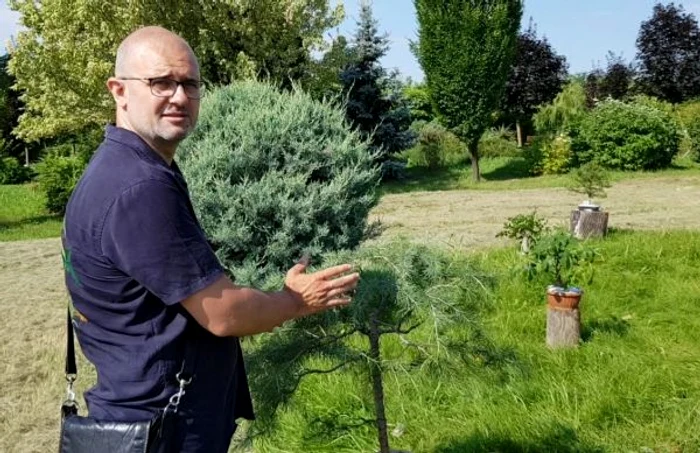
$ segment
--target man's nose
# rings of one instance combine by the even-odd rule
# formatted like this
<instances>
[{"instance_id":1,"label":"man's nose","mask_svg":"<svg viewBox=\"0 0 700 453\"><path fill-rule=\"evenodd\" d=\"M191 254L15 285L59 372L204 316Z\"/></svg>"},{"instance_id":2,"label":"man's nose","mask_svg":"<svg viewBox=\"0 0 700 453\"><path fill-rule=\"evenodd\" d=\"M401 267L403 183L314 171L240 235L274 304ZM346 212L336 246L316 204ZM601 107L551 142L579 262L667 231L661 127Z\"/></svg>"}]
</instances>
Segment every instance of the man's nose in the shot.
<instances>
[{"instance_id":1,"label":"man's nose","mask_svg":"<svg viewBox=\"0 0 700 453\"><path fill-rule=\"evenodd\" d=\"M179 83L176 87L175 91L171 97L170 96L170 100L172 103L183 104L187 103L189 99L186 94L184 86L180 84Z\"/></svg>"}]
</instances>

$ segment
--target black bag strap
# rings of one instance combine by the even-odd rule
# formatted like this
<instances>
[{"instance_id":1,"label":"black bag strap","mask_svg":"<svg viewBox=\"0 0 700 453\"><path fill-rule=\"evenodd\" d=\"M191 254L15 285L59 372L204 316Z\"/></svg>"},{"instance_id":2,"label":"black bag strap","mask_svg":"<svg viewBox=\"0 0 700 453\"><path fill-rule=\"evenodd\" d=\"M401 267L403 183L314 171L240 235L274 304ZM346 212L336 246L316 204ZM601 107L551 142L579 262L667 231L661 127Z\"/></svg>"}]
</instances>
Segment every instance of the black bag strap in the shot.
<instances>
[{"instance_id":1,"label":"black bag strap","mask_svg":"<svg viewBox=\"0 0 700 453\"><path fill-rule=\"evenodd\" d=\"M184 394L185 387L190 384L194 376L195 363L196 359L196 346L195 335L193 331L196 326L193 327L188 325L186 328L185 341L185 350L184 359L180 370L176 376L179 386L178 392L171 397L166 409L176 412L181 398ZM62 406L77 407L73 385L77 377L77 365L75 352L74 329L70 308L68 305L67 312L67 334L66 357L65 367L66 379L68 383L67 399Z\"/></svg>"}]
</instances>

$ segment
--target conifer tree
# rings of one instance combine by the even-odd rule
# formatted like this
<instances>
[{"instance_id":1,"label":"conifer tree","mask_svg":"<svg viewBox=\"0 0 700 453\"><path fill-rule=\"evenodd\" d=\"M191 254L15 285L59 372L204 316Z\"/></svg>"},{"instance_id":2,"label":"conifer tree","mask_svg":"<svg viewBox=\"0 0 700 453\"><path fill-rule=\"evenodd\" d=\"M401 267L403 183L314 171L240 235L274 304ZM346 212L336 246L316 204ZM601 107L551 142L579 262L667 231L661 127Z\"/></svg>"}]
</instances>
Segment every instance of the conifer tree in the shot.
<instances>
[{"instance_id":1,"label":"conifer tree","mask_svg":"<svg viewBox=\"0 0 700 453\"><path fill-rule=\"evenodd\" d=\"M379 35L376 21L373 17L371 6L366 2L362 2L360 10L360 17L354 39L352 52L355 58L340 75L344 94L347 99L346 104L347 119L365 136L369 138L374 149L379 151L378 158L382 162L392 154L408 147L413 139L412 134L408 129L410 125L410 111L401 97L401 93L396 84L397 74L389 75L379 62L386 54L389 48L387 35Z\"/></svg>"}]
</instances>

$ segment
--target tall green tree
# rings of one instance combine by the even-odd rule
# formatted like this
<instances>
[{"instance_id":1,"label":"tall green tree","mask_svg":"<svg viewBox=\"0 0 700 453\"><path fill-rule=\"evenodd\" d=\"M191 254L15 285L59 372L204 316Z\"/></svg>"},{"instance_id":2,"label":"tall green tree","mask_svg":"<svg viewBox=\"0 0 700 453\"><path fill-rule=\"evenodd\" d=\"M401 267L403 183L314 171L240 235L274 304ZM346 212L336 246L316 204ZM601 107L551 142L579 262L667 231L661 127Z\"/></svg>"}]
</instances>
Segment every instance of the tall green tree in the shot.
<instances>
[{"instance_id":1,"label":"tall green tree","mask_svg":"<svg viewBox=\"0 0 700 453\"><path fill-rule=\"evenodd\" d=\"M388 74L379 61L388 51L388 38L384 35L380 35L369 3L361 2L360 15L353 43L353 51L354 59L341 74L340 78L344 88L343 92L346 99L346 110L348 119L362 134L370 140L373 150L377 152L379 162L383 162L393 153L403 150L411 144L413 134L409 131L410 121L410 111L403 101L396 74Z\"/></svg>"},{"instance_id":2,"label":"tall green tree","mask_svg":"<svg viewBox=\"0 0 700 453\"><path fill-rule=\"evenodd\" d=\"M27 109L21 117L16 133L27 141L79 131L91 126L101 127L114 118L112 103L104 84L106 79L112 74L117 44L132 31L144 25L158 24L177 32L191 44L200 61L203 77L211 84L227 83L232 80L248 76L261 76L285 83L304 76L311 51L322 45L324 31L340 23L344 13L341 5L331 9L328 0L241 0L222 2L203 0L161 2L157 0L129 1L76 0L69 2L57 0L9 0L10 8L20 13L20 23L26 29L18 34L16 47L11 49L10 71L16 78Z\"/></svg>"},{"instance_id":3,"label":"tall green tree","mask_svg":"<svg viewBox=\"0 0 700 453\"><path fill-rule=\"evenodd\" d=\"M319 59L311 61L306 75L301 82L303 88L312 95L315 100L340 98L343 90L343 86L339 75L354 61L354 54L353 49L345 36L340 35L333 39L329 49Z\"/></svg>"},{"instance_id":4,"label":"tall green tree","mask_svg":"<svg viewBox=\"0 0 700 453\"><path fill-rule=\"evenodd\" d=\"M639 81L645 93L673 103L677 103L700 96L700 28L694 15L686 12L681 7L671 3L667 5L659 4L655 5L652 17L641 24L637 42L640 75Z\"/></svg>"},{"instance_id":5,"label":"tall green tree","mask_svg":"<svg viewBox=\"0 0 700 453\"><path fill-rule=\"evenodd\" d=\"M12 89L15 82L14 78L8 71L7 67L11 56L7 54L0 57L0 157L6 156L21 157L22 148L21 142L11 135L12 130L16 126L20 111L21 104L18 93Z\"/></svg>"},{"instance_id":6,"label":"tall green tree","mask_svg":"<svg viewBox=\"0 0 700 453\"><path fill-rule=\"evenodd\" d=\"M426 78L432 100L445 125L467 144L471 159L474 180L480 181L478 142L484 131L490 124L492 114L500 104L514 59L523 7L522 0L415 0L419 26L419 39L415 49Z\"/></svg>"},{"instance_id":7,"label":"tall green tree","mask_svg":"<svg viewBox=\"0 0 700 453\"><path fill-rule=\"evenodd\" d=\"M567 79L568 69L565 56L557 55L546 38L538 38L535 28L531 24L529 28L518 37L515 61L508 78L502 107L505 113L515 121L516 125L518 145L522 146L523 140L522 123L529 121L539 106L551 102L561 90Z\"/></svg>"}]
</instances>

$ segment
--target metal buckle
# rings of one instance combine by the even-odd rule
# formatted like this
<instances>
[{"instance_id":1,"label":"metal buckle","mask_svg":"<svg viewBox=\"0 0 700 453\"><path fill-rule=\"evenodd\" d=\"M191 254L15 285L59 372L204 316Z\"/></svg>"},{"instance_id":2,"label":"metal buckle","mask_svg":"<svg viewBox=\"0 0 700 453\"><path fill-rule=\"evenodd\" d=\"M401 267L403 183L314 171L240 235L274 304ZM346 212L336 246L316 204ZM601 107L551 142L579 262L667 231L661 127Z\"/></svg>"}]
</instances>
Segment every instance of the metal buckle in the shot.
<instances>
[{"instance_id":1,"label":"metal buckle","mask_svg":"<svg viewBox=\"0 0 700 453\"><path fill-rule=\"evenodd\" d=\"M184 379L180 371L176 376L179 383L179 387L178 392L171 396L168 404L165 409L165 412L171 411L176 414L181 400L181 399L185 394L185 387L191 383L192 377L187 378L189 379Z\"/></svg>"}]
</instances>

